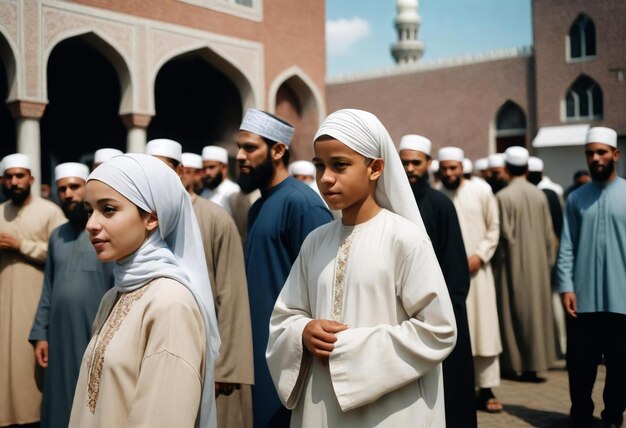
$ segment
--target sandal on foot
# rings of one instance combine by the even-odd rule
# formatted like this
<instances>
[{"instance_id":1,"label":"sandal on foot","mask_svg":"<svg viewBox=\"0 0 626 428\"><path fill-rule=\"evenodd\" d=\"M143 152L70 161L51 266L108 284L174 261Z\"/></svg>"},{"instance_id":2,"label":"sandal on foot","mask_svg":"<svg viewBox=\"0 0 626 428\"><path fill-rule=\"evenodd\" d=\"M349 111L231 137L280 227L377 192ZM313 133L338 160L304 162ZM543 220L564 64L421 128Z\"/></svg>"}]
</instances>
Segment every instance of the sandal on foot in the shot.
<instances>
[{"instance_id":1,"label":"sandal on foot","mask_svg":"<svg viewBox=\"0 0 626 428\"><path fill-rule=\"evenodd\" d=\"M479 410L482 410L488 413L500 413L503 409L503 405L494 397L485 400L481 400L478 407Z\"/></svg>"}]
</instances>

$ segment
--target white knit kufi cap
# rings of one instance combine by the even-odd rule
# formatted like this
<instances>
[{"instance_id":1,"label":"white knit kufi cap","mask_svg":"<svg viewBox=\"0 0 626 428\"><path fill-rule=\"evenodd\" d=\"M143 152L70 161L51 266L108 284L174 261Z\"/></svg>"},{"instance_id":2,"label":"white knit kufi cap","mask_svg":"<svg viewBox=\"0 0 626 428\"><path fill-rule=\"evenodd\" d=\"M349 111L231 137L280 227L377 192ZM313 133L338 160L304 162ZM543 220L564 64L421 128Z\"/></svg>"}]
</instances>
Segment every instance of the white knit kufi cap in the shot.
<instances>
[{"instance_id":1,"label":"white knit kufi cap","mask_svg":"<svg viewBox=\"0 0 626 428\"><path fill-rule=\"evenodd\" d=\"M505 158L507 163L514 166L525 166L528 164L529 154L528 150L522 147L518 146L513 146L506 149L505 154Z\"/></svg>"},{"instance_id":2,"label":"white knit kufi cap","mask_svg":"<svg viewBox=\"0 0 626 428\"><path fill-rule=\"evenodd\" d=\"M199 154L186 152L182 154L182 162L183 167L190 168L203 169L203 161L202 156L198 155Z\"/></svg>"},{"instance_id":3,"label":"white knit kufi cap","mask_svg":"<svg viewBox=\"0 0 626 428\"><path fill-rule=\"evenodd\" d=\"M446 161L452 161L463 162L464 156L464 151L457 147L444 147L439 150L438 154L438 158L439 162Z\"/></svg>"},{"instance_id":4,"label":"white knit kufi cap","mask_svg":"<svg viewBox=\"0 0 626 428\"><path fill-rule=\"evenodd\" d=\"M406 150L410 150L422 152L428 156L431 156L431 151L432 145L431 141L427 138L422 136L413 134L409 134L402 137L400 141L399 147L399 151Z\"/></svg>"},{"instance_id":5,"label":"white knit kufi cap","mask_svg":"<svg viewBox=\"0 0 626 428\"><path fill-rule=\"evenodd\" d=\"M217 146L205 146L202 151L202 159L205 161L216 161L226 165L228 164L228 154L227 150L221 147Z\"/></svg>"},{"instance_id":6,"label":"white knit kufi cap","mask_svg":"<svg viewBox=\"0 0 626 428\"><path fill-rule=\"evenodd\" d=\"M473 165L472 161L468 158L464 158L462 163L463 165L463 171L465 174L469 174L473 172Z\"/></svg>"},{"instance_id":7,"label":"white knit kufi cap","mask_svg":"<svg viewBox=\"0 0 626 428\"><path fill-rule=\"evenodd\" d=\"M181 164L182 158L182 148L181 144L173 140L169 139L155 139L148 142L146 146L146 154L154 156L160 156L175 160Z\"/></svg>"},{"instance_id":8,"label":"white knit kufi cap","mask_svg":"<svg viewBox=\"0 0 626 428\"><path fill-rule=\"evenodd\" d=\"M488 167L491 168L495 168L504 167L506 162L505 155L504 153L496 153L488 156Z\"/></svg>"},{"instance_id":9,"label":"white knit kufi cap","mask_svg":"<svg viewBox=\"0 0 626 428\"><path fill-rule=\"evenodd\" d=\"M610 128L604 127L594 127L589 129L586 136L585 142L586 144L593 143L599 143L608 145L614 148L617 148L617 135L616 131Z\"/></svg>"},{"instance_id":10,"label":"white knit kufi cap","mask_svg":"<svg viewBox=\"0 0 626 428\"><path fill-rule=\"evenodd\" d=\"M479 158L481 159L477 159L474 163L474 166L477 171L483 171L489 168L488 158Z\"/></svg>"},{"instance_id":11,"label":"white knit kufi cap","mask_svg":"<svg viewBox=\"0 0 626 428\"><path fill-rule=\"evenodd\" d=\"M100 164L116 156L123 155L123 152L120 150L112 148L104 148L96 150L94 154L94 159L93 164Z\"/></svg>"},{"instance_id":12,"label":"white knit kufi cap","mask_svg":"<svg viewBox=\"0 0 626 428\"><path fill-rule=\"evenodd\" d=\"M73 177L81 179L86 181L88 176L90 172L88 167L84 164L75 162L68 162L60 164L55 167L55 181L58 181L64 178Z\"/></svg>"},{"instance_id":13,"label":"white knit kufi cap","mask_svg":"<svg viewBox=\"0 0 626 428\"><path fill-rule=\"evenodd\" d=\"M301 160L300 161L296 161L289 164L288 171L290 175L299 175L310 176L315 177L316 173L315 165L311 161Z\"/></svg>"},{"instance_id":14,"label":"white knit kufi cap","mask_svg":"<svg viewBox=\"0 0 626 428\"><path fill-rule=\"evenodd\" d=\"M431 164L428 170L430 174L431 173L435 173L439 171L439 161L435 159L431 161Z\"/></svg>"},{"instance_id":15,"label":"white knit kufi cap","mask_svg":"<svg viewBox=\"0 0 626 428\"><path fill-rule=\"evenodd\" d=\"M273 116L268 113L255 109L248 109L240 127L240 131L247 131L261 136L273 141L283 143L288 146L290 145L294 132L294 128L286 122Z\"/></svg>"},{"instance_id":16,"label":"white knit kufi cap","mask_svg":"<svg viewBox=\"0 0 626 428\"><path fill-rule=\"evenodd\" d=\"M22 168L30 170L31 166L29 157L27 155L19 153L9 155L5 156L2 160L2 173L4 174L5 171L12 168Z\"/></svg>"},{"instance_id":17,"label":"white knit kufi cap","mask_svg":"<svg viewBox=\"0 0 626 428\"><path fill-rule=\"evenodd\" d=\"M529 172L543 172L544 168L544 164L543 160L539 158L534 156L530 156L528 160L528 168Z\"/></svg>"}]
</instances>

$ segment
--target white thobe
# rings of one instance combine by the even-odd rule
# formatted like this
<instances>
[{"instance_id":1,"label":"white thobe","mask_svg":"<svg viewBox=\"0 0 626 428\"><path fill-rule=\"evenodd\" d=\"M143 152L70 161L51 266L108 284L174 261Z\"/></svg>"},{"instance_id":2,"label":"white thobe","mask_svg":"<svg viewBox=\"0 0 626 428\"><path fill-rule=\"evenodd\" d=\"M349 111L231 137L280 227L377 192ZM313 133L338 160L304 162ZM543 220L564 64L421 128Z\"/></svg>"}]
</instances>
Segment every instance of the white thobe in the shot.
<instances>
[{"instance_id":1,"label":"white thobe","mask_svg":"<svg viewBox=\"0 0 626 428\"><path fill-rule=\"evenodd\" d=\"M223 178L225 179L214 189L207 189L205 188L201 194L201 196L219 205L225 209L228 213L232 215L232 210L229 201L230 197L235 193L240 192L240 187L235 183L227 178Z\"/></svg>"}]
</instances>

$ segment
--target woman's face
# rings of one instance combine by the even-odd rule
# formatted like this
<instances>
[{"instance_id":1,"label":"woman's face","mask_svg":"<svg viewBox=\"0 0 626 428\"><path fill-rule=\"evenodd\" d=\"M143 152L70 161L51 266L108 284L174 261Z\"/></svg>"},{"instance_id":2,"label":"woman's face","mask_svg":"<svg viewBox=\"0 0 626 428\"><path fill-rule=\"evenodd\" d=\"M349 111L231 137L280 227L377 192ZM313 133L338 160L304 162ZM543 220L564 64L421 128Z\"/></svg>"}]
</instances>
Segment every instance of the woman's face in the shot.
<instances>
[{"instance_id":1,"label":"woman's face","mask_svg":"<svg viewBox=\"0 0 626 428\"><path fill-rule=\"evenodd\" d=\"M138 250L150 233L158 227L158 221L155 214L141 215L136 205L131 202L115 190L103 182L95 180L89 180L86 185L86 192L85 203L89 216L86 228L89 234L91 242L96 252L98 259L104 262L121 260Z\"/></svg>"}]
</instances>

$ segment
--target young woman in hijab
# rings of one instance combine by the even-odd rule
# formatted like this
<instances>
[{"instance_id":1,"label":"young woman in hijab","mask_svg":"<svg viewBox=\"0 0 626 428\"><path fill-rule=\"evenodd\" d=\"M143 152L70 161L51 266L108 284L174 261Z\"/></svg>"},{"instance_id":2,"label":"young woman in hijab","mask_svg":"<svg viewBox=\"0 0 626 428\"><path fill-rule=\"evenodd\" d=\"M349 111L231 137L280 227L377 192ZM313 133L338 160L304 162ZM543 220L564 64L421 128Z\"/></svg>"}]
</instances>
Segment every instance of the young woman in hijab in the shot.
<instances>
[{"instance_id":1,"label":"young woman in hijab","mask_svg":"<svg viewBox=\"0 0 626 428\"><path fill-rule=\"evenodd\" d=\"M314 147L318 186L330 209L341 210L343 218L322 226L310 233L304 242L272 313L267 351L267 361L279 395L286 407L292 409L291 427L422 427L445 426L441 362L453 349L456 337L454 314L444 279L395 147L385 128L373 114L358 110L341 110L332 114L324 121L315 137Z\"/></svg>"},{"instance_id":2,"label":"young woman in hijab","mask_svg":"<svg viewBox=\"0 0 626 428\"><path fill-rule=\"evenodd\" d=\"M83 357L70 420L70 427L129 427L133 426L172 427L215 427L215 407L213 365L220 345L210 284L206 268L200 234L189 197L174 171L156 157L134 154L116 157L104 163L90 174L86 187L86 203L90 216L87 226L91 241L100 261L116 261L114 288L103 297L94 325L94 334Z\"/></svg>"}]
</instances>

